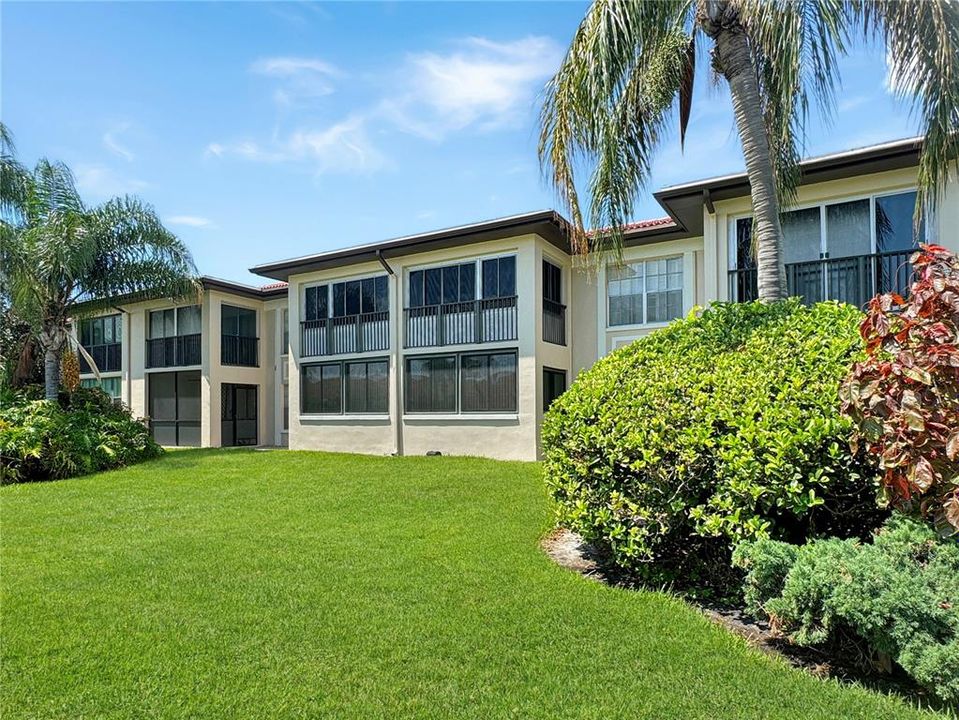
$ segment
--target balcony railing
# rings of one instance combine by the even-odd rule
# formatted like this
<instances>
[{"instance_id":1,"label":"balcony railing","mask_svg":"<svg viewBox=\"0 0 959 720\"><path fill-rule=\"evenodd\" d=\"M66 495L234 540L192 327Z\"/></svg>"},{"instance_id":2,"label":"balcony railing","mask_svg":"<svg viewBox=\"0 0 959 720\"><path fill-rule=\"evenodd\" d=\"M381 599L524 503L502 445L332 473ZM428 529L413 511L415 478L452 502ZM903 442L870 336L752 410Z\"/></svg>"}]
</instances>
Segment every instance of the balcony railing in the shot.
<instances>
[{"instance_id":1,"label":"balcony railing","mask_svg":"<svg viewBox=\"0 0 959 720\"><path fill-rule=\"evenodd\" d=\"M463 344L477 344L517 340L517 296L490 298L455 303L423 306L405 309L405 347L413 348Z\"/></svg>"},{"instance_id":2,"label":"balcony railing","mask_svg":"<svg viewBox=\"0 0 959 720\"><path fill-rule=\"evenodd\" d=\"M122 366L122 345L119 343L85 346L83 347L92 358L96 365L99 372L109 372L120 371ZM84 357L80 354L79 359L80 373L90 373L94 371Z\"/></svg>"},{"instance_id":3,"label":"balcony railing","mask_svg":"<svg viewBox=\"0 0 959 720\"><path fill-rule=\"evenodd\" d=\"M566 345L566 306L562 304L544 298L543 303L543 341L560 345Z\"/></svg>"},{"instance_id":4,"label":"balcony railing","mask_svg":"<svg viewBox=\"0 0 959 720\"><path fill-rule=\"evenodd\" d=\"M197 365L201 364L201 333L161 338L151 339L146 340L146 368L172 367L179 367Z\"/></svg>"},{"instance_id":5,"label":"balcony railing","mask_svg":"<svg viewBox=\"0 0 959 720\"><path fill-rule=\"evenodd\" d=\"M258 367L258 338L228 335L221 335L221 352L220 359L221 365L225 365L249 367Z\"/></svg>"},{"instance_id":6,"label":"balcony railing","mask_svg":"<svg viewBox=\"0 0 959 720\"><path fill-rule=\"evenodd\" d=\"M311 320L301 322L301 357L310 357L369 352L389 350L390 341L389 311L377 312Z\"/></svg>"},{"instance_id":7,"label":"balcony railing","mask_svg":"<svg viewBox=\"0 0 959 720\"><path fill-rule=\"evenodd\" d=\"M887 292L895 292L906 296L911 280L912 268L908 261L914 250L898 251L838 258L828 258L785 265L788 296L801 296L806 305L830 299L862 307L875 295ZM758 298L756 268L734 270L729 272L729 296L731 300L747 302Z\"/></svg>"}]
</instances>

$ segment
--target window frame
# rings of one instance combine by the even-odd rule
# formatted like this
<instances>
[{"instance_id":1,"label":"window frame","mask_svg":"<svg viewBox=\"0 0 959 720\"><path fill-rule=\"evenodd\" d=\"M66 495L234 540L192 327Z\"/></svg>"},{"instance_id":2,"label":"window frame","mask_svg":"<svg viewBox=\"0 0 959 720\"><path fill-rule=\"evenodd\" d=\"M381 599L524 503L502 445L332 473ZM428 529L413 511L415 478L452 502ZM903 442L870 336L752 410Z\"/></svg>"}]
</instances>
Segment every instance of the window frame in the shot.
<instances>
[{"instance_id":1,"label":"window frame","mask_svg":"<svg viewBox=\"0 0 959 720\"><path fill-rule=\"evenodd\" d=\"M615 269L617 265L607 264L604 269L605 279L605 314L606 330L614 332L637 328L662 327L673 321L682 317L687 305L687 284L686 251L678 251L671 254L625 259L620 266L629 266L641 264L643 268L643 281L642 302L643 316L641 322L614 324L611 321L610 305L611 295L609 290L611 281L610 276L610 268ZM680 309L680 314L670 320L660 321L649 321L648 295L649 296L646 267L647 262L678 260L680 264ZM667 290L655 292L675 292Z\"/></svg>"},{"instance_id":2,"label":"window frame","mask_svg":"<svg viewBox=\"0 0 959 720\"><path fill-rule=\"evenodd\" d=\"M314 322L334 318L360 316L384 312L390 313L391 298L389 278L389 274L382 271L342 278L318 280L303 284L300 296L300 322ZM344 286L344 312L346 308L346 286L350 283L359 283L359 292L360 312L341 315L336 315L334 305L334 287L340 285ZM327 312L325 316L307 317L307 292L311 289L325 288ZM373 292L374 310L367 312L363 312L362 301L362 283L367 280L372 280L374 284ZM382 278L386 285L386 308L381 310L376 310L376 281Z\"/></svg>"},{"instance_id":3,"label":"window frame","mask_svg":"<svg viewBox=\"0 0 959 720\"><path fill-rule=\"evenodd\" d=\"M112 313L86 318L80 319L78 337L81 345L85 348L105 346L109 345L122 344L122 313ZM93 325L98 322L101 326L101 343L93 342L94 336L94 332ZM107 319L111 321L113 339L108 342L104 340ZM83 340L85 327L90 327L89 343ZM117 334L121 336L117 340Z\"/></svg>"},{"instance_id":4,"label":"window frame","mask_svg":"<svg viewBox=\"0 0 959 720\"><path fill-rule=\"evenodd\" d=\"M183 337L191 335L202 335L203 312L201 304L193 304L189 305L180 305L146 310L146 340L153 340ZM200 326L200 333L188 333L182 336L179 332L179 310L183 309L193 307L199 308ZM152 334L152 314L159 312L166 312L171 310L173 314L173 335L167 335L165 334L157 337Z\"/></svg>"},{"instance_id":5,"label":"window frame","mask_svg":"<svg viewBox=\"0 0 959 720\"><path fill-rule=\"evenodd\" d=\"M918 193L917 185L866 193L860 193L852 195L821 200L798 203L788 208L785 212L789 212L819 208L819 234L820 242L819 251L820 259L824 259L827 252L828 234L827 207L865 200L869 200L869 212L870 254L877 254L876 207L876 199L911 193ZM734 272L743 268L738 267L738 260L736 250L737 243L732 241L736 236L737 225L740 220L750 219L754 216L750 210L745 212L730 214L727 218L726 252L727 260L727 272ZM923 237L918 242L931 242L934 234L935 215L928 207L924 215Z\"/></svg>"},{"instance_id":6,"label":"window frame","mask_svg":"<svg viewBox=\"0 0 959 720\"><path fill-rule=\"evenodd\" d=\"M306 419L317 418L338 418L345 417L384 418L390 415L390 361L388 356L366 358L344 359L323 362L312 362L300 364L300 394L299 416ZM386 364L386 410L358 411L352 411L348 409L347 365L362 364L367 365L381 363ZM305 409L306 384L304 380L305 372L309 367L339 366L340 376L339 386L340 408L338 412L326 412L317 410L309 411Z\"/></svg>"},{"instance_id":7,"label":"window frame","mask_svg":"<svg viewBox=\"0 0 959 720\"><path fill-rule=\"evenodd\" d=\"M424 418L441 416L467 418L476 417L517 416L519 411L520 380L519 352L515 347L480 350L471 350L460 352L448 352L405 355L403 365L403 415L413 418ZM515 392L513 410L463 410L462 396L463 372L463 357L504 355L511 354L515 359ZM454 409L424 410L409 410L409 386L410 378L409 365L410 361L454 357L454 378L455 396Z\"/></svg>"},{"instance_id":8,"label":"window frame","mask_svg":"<svg viewBox=\"0 0 959 720\"><path fill-rule=\"evenodd\" d=\"M482 265L484 261L511 257L515 259L515 297L519 294L518 282L519 268L518 258L519 254L516 248L503 251L432 262L416 265L411 265L404 269L403 287L403 296L404 308L409 309L416 307L435 307L435 305L425 304L425 286L424 290L424 305L411 306L410 288L411 290L410 275L415 272L433 269L440 269L451 266L458 266L471 263L475 264L474 293L473 302L486 299L483 294L482 271ZM440 306L450 304L441 302ZM441 301L442 299L442 285L441 287Z\"/></svg>"},{"instance_id":9,"label":"window frame","mask_svg":"<svg viewBox=\"0 0 959 720\"><path fill-rule=\"evenodd\" d=\"M542 370L543 386L543 412L546 413L554 402L569 389L568 374L567 370L547 366L543 366ZM553 401L547 401L546 382L546 378L548 374L561 375L563 380L563 391L551 400Z\"/></svg>"},{"instance_id":10,"label":"window frame","mask_svg":"<svg viewBox=\"0 0 959 720\"><path fill-rule=\"evenodd\" d=\"M238 337L252 339L259 339L259 311L255 308L251 308L247 306L230 303L220 303L220 333L221 337ZM225 332L225 325L223 320L223 316L225 308L230 308L243 311L248 312L253 314L253 335L243 335L239 334L240 325L239 321L237 322L236 333L229 333ZM179 322L179 318L177 318L177 323Z\"/></svg>"}]
</instances>

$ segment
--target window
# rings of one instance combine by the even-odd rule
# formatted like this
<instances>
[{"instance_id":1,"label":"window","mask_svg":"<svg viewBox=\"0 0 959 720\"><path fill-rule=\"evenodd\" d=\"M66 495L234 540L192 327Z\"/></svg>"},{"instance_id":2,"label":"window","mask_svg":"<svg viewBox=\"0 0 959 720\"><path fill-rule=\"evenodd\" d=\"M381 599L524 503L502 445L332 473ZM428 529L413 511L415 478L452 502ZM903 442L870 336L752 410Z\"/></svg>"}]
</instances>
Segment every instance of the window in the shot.
<instances>
[{"instance_id":1,"label":"window","mask_svg":"<svg viewBox=\"0 0 959 720\"><path fill-rule=\"evenodd\" d=\"M463 413L480 412L516 412L517 392L517 355L513 352L506 353L476 354L461 355L461 409Z\"/></svg>"},{"instance_id":2,"label":"window","mask_svg":"<svg viewBox=\"0 0 959 720\"><path fill-rule=\"evenodd\" d=\"M310 321L328 318L329 287L326 285L307 287L305 290L305 306L304 321Z\"/></svg>"},{"instance_id":3,"label":"window","mask_svg":"<svg viewBox=\"0 0 959 720\"><path fill-rule=\"evenodd\" d=\"M332 317L341 317L378 312L384 312L388 310L388 279L386 275L375 277L332 284Z\"/></svg>"},{"instance_id":4,"label":"window","mask_svg":"<svg viewBox=\"0 0 959 720\"><path fill-rule=\"evenodd\" d=\"M282 345L280 355L286 355L289 353L290 341L289 314L288 308L284 308L282 311L282 326L283 330L282 341Z\"/></svg>"},{"instance_id":5,"label":"window","mask_svg":"<svg viewBox=\"0 0 959 720\"><path fill-rule=\"evenodd\" d=\"M545 300L558 304L562 304L562 289L561 282L562 272L560 268L544 259L543 264L543 296Z\"/></svg>"},{"instance_id":6,"label":"window","mask_svg":"<svg viewBox=\"0 0 959 720\"><path fill-rule=\"evenodd\" d=\"M482 282L483 298L494 298L511 297L516 295L516 279L515 275L516 265L515 256L500 257L482 261Z\"/></svg>"},{"instance_id":7,"label":"window","mask_svg":"<svg viewBox=\"0 0 959 720\"><path fill-rule=\"evenodd\" d=\"M608 311L608 325L619 326L666 322L681 316L683 311L683 261L681 256L637 262L619 266L610 266L607 273Z\"/></svg>"},{"instance_id":8,"label":"window","mask_svg":"<svg viewBox=\"0 0 959 720\"><path fill-rule=\"evenodd\" d=\"M201 333L201 307L197 305L153 311L149 312L149 339L167 338Z\"/></svg>"},{"instance_id":9,"label":"window","mask_svg":"<svg viewBox=\"0 0 959 720\"><path fill-rule=\"evenodd\" d=\"M221 308L221 332L223 336L253 338L257 337L256 332L256 311L252 309L233 306L224 304Z\"/></svg>"},{"instance_id":10,"label":"window","mask_svg":"<svg viewBox=\"0 0 959 720\"><path fill-rule=\"evenodd\" d=\"M543 373L543 382L544 412L548 410L554 401L565 392L567 379L566 371L548 368L544 368Z\"/></svg>"},{"instance_id":11,"label":"window","mask_svg":"<svg viewBox=\"0 0 959 720\"><path fill-rule=\"evenodd\" d=\"M517 412L517 355L515 351L406 358L406 413L452 413Z\"/></svg>"},{"instance_id":12,"label":"window","mask_svg":"<svg viewBox=\"0 0 959 720\"><path fill-rule=\"evenodd\" d=\"M785 264L814 261L824 257L832 260L878 253L904 253L913 250L925 236L924 223L915 232L913 220L917 197L915 190L827 204L785 212L781 217L784 239L783 250ZM734 228L735 242L730 245L729 270L748 270L755 267L752 249L752 218L736 218Z\"/></svg>"},{"instance_id":13,"label":"window","mask_svg":"<svg viewBox=\"0 0 959 720\"><path fill-rule=\"evenodd\" d=\"M380 413L384 414L389 412L388 379L388 364L386 360L350 362L345 363L346 369L346 412L351 413Z\"/></svg>"},{"instance_id":14,"label":"window","mask_svg":"<svg viewBox=\"0 0 959 720\"><path fill-rule=\"evenodd\" d=\"M302 370L302 402L301 412L307 414L341 414L345 412L351 414L377 413L384 414L389 412L388 361L384 359L365 361L346 361L304 366Z\"/></svg>"},{"instance_id":15,"label":"window","mask_svg":"<svg viewBox=\"0 0 959 720\"><path fill-rule=\"evenodd\" d=\"M121 378L117 377L109 377L98 380L94 379L81 379L81 387L86 388L99 388L112 398L119 399L121 395Z\"/></svg>"},{"instance_id":16,"label":"window","mask_svg":"<svg viewBox=\"0 0 959 720\"><path fill-rule=\"evenodd\" d=\"M419 358L408 358L406 362L406 411L411 413L422 412L456 412L456 355Z\"/></svg>"},{"instance_id":17,"label":"window","mask_svg":"<svg viewBox=\"0 0 959 720\"><path fill-rule=\"evenodd\" d=\"M304 366L302 372L302 412L313 414L340 414L342 410L342 363L329 363L328 364Z\"/></svg>"},{"instance_id":18,"label":"window","mask_svg":"<svg viewBox=\"0 0 959 720\"><path fill-rule=\"evenodd\" d=\"M408 278L409 290L409 307L420 307L434 305L467 302L475 300L476 268L475 262L467 262L448 266L411 271Z\"/></svg>"},{"instance_id":19,"label":"window","mask_svg":"<svg viewBox=\"0 0 959 720\"><path fill-rule=\"evenodd\" d=\"M120 314L102 317L92 318L81 321L80 328L80 343L87 348L95 346L120 343L122 339L122 322Z\"/></svg>"}]
</instances>

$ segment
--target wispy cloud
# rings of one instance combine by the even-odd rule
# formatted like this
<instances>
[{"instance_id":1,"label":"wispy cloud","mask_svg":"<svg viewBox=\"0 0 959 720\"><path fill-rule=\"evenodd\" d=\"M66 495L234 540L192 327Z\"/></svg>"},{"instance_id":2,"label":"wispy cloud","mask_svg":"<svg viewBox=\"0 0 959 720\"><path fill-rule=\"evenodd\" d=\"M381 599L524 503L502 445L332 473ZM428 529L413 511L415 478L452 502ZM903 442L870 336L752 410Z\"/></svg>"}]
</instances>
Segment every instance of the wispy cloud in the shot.
<instances>
[{"instance_id":1,"label":"wispy cloud","mask_svg":"<svg viewBox=\"0 0 959 720\"><path fill-rule=\"evenodd\" d=\"M106 132L102 137L102 143L107 150L129 162L135 160L135 155L118 139L120 135L127 131L130 127L130 123L120 123Z\"/></svg>"},{"instance_id":2,"label":"wispy cloud","mask_svg":"<svg viewBox=\"0 0 959 720\"><path fill-rule=\"evenodd\" d=\"M340 77L344 74L335 66L318 58L282 56L276 57L262 58L251 64L250 71L255 74L276 79L279 84L274 90L273 98L279 105L290 106L312 101L330 94L334 91L333 79Z\"/></svg>"},{"instance_id":3,"label":"wispy cloud","mask_svg":"<svg viewBox=\"0 0 959 720\"><path fill-rule=\"evenodd\" d=\"M104 200L117 196L136 193L150 186L145 181L125 176L106 166L95 164L78 164L73 167L77 187L80 191L94 200Z\"/></svg>"},{"instance_id":4,"label":"wispy cloud","mask_svg":"<svg viewBox=\"0 0 959 720\"><path fill-rule=\"evenodd\" d=\"M388 166L388 160L373 144L367 132L366 121L362 116L356 115L327 127L298 129L287 136L273 141L267 146L249 140L233 143L210 143L205 150L205 156L220 158L233 156L248 160L262 162L292 162L312 165L317 174L368 174Z\"/></svg>"},{"instance_id":5,"label":"wispy cloud","mask_svg":"<svg viewBox=\"0 0 959 720\"><path fill-rule=\"evenodd\" d=\"M447 133L473 126L485 130L514 125L528 116L536 93L542 82L554 72L561 58L561 48L549 37L531 36L511 42L497 42L484 38L474 37L459 41L456 50L446 54L429 52L410 55L397 75L400 92L383 100L379 110L404 131L432 139L442 139Z\"/></svg>"},{"instance_id":6,"label":"wispy cloud","mask_svg":"<svg viewBox=\"0 0 959 720\"><path fill-rule=\"evenodd\" d=\"M213 228L217 226L209 219L201 216L183 215L176 215L164 218L165 224L199 228Z\"/></svg>"}]
</instances>

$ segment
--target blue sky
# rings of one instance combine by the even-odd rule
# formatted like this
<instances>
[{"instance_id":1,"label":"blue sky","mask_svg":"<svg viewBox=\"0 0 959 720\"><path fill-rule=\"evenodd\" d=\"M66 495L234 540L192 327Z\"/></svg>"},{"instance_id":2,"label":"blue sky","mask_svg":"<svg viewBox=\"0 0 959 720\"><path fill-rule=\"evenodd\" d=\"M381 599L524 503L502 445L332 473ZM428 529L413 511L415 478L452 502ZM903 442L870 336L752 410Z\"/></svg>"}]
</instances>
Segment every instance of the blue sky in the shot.
<instances>
[{"instance_id":1,"label":"blue sky","mask_svg":"<svg viewBox=\"0 0 959 720\"><path fill-rule=\"evenodd\" d=\"M536 157L537 94L556 67L585 10L586 3L150 3L2 3L2 62L0 118L13 130L21 158L30 164L43 155L69 163L87 202L96 203L116 194L135 193L154 205L169 227L188 243L201 273L247 282L266 282L246 272L253 264L557 205L553 193L541 180ZM819 154L917 134L916 123L886 89L883 50L863 46L841 63L842 85L835 119L827 125L815 119L809 129L805 154ZM685 152L670 138L656 157L650 188L741 170L742 162L727 93L701 73ZM664 214L646 194L638 200L637 219Z\"/></svg>"}]
</instances>

